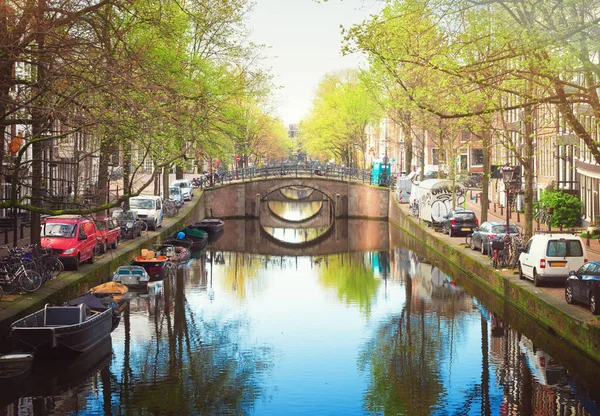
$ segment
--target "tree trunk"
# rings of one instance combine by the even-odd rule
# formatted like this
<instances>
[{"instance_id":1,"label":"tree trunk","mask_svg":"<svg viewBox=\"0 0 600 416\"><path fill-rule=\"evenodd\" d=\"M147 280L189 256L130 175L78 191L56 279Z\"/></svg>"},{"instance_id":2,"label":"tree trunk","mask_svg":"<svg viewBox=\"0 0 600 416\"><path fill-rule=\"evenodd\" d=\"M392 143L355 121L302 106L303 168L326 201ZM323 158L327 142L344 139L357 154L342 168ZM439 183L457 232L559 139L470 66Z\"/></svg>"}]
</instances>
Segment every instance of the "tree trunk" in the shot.
<instances>
[{"instance_id":1,"label":"tree trunk","mask_svg":"<svg viewBox=\"0 0 600 416\"><path fill-rule=\"evenodd\" d=\"M482 140L483 154L483 166L482 187L482 195L480 200L481 206L481 213L480 224L488 220L489 189L491 174L491 138L492 132L491 128L484 132Z\"/></svg>"},{"instance_id":2,"label":"tree trunk","mask_svg":"<svg viewBox=\"0 0 600 416\"><path fill-rule=\"evenodd\" d=\"M126 142L123 146L123 188L124 194L129 195L132 193L131 174L131 161L132 157L131 152L131 144ZM123 210L130 210L129 199L130 198L126 198L123 203Z\"/></svg>"},{"instance_id":3,"label":"tree trunk","mask_svg":"<svg viewBox=\"0 0 600 416\"><path fill-rule=\"evenodd\" d=\"M533 234L533 198L534 196L533 181L534 132L533 127L533 109L528 106L525 110L524 137L525 138L524 149L524 154L522 158L523 174L525 181L524 197L525 201L525 223L524 238L526 242Z\"/></svg>"}]
</instances>

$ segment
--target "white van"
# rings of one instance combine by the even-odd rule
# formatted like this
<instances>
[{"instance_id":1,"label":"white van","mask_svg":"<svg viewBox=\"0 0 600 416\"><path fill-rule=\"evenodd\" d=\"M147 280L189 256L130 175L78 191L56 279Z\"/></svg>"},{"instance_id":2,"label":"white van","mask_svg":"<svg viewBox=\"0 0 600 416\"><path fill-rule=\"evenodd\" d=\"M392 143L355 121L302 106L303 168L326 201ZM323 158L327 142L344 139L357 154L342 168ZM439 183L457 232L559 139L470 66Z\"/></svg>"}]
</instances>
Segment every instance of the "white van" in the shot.
<instances>
[{"instance_id":1,"label":"white van","mask_svg":"<svg viewBox=\"0 0 600 416\"><path fill-rule=\"evenodd\" d=\"M524 248L519 257L519 275L520 279L527 278L533 281L536 287L545 282L565 283L570 271L577 271L582 265L588 261L586 249L580 237L576 235L557 232L547 232L533 235Z\"/></svg>"},{"instance_id":2,"label":"white van","mask_svg":"<svg viewBox=\"0 0 600 416\"><path fill-rule=\"evenodd\" d=\"M147 224L149 229L153 231L162 226L163 216L163 208L162 199L160 196L146 195L141 195L136 197L131 197L129 200L131 210L137 211L139 218Z\"/></svg>"},{"instance_id":3,"label":"white van","mask_svg":"<svg viewBox=\"0 0 600 416\"><path fill-rule=\"evenodd\" d=\"M425 221L431 226L441 225L444 218L453 207L461 207L465 205L466 189L462 184L444 179L427 179L420 182L419 186L417 202L418 202L419 218ZM414 199L411 191L411 198Z\"/></svg>"},{"instance_id":4,"label":"white van","mask_svg":"<svg viewBox=\"0 0 600 416\"><path fill-rule=\"evenodd\" d=\"M183 195L184 200L191 200L193 196L193 186L190 180L186 179L180 179L173 181L170 185L170 187L178 186L181 190L181 194Z\"/></svg>"}]
</instances>

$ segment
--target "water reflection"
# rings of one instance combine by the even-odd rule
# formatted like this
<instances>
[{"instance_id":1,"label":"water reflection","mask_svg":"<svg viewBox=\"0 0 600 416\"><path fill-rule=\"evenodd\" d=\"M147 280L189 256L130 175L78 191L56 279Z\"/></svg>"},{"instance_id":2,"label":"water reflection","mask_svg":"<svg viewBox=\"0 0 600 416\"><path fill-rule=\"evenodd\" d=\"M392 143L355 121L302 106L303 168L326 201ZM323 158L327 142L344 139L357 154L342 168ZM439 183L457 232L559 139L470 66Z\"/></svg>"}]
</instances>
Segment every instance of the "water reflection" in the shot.
<instances>
[{"instance_id":1,"label":"water reflection","mask_svg":"<svg viewBox=\"0 0 600 416\"><path fill-rule=\"evenodd\" d=\"M267 201L266 203L270 211L278 217L287 221L299 222L307 220L320 213L324 205L324 201L302 202L272 201Z\"/></svg>"},{"instance_id":2,"label":"water reflection","mask_svg":"<svg viewBox=\"0 0 600 416\"><path fill-rule=\"evenodd\" d=\"M264 231L275 239L284 243L293 244L297 244L310 243L317 240L326 234L330 227L305 228L301 229L280 228L268 227L263 227Z\"/></svg>"},{"instance_id":3,"label":"water reflection","mask_svg":"<svg viewBox=\"0 0 600 416\"><path fill-rule=\"evenodd\" d=\"M279 190L282 195L289 199L294 200L299 200L309 198L314 192L318 192L319 194L321 193L310 188L298 186L289 186Z\"/></svg>"},{"instance_id":4,"label":"water reflection","mask_svg":"<svg viewBox=\"0 0 600 416\"><path fill-rule=\"evenodd\" d=\"M534 336L517 332L512 325L464 290L455 280L426 258L404 247L389 250L296 256L212 250L178 268L148 292L132 293L119 327L112 334L112 346L95 358L62 363L60 369L52 370L54 390L34 392L25 389L0 410L0 414L13 415L26 408L28 414L60 415L70 413L107 414L236 414L349 414L428 415L435 414L598 415L596 384L546 352L550 346L533 343ZM89 367L84 371L76 370L80 362ZM229 227L219 243L228 238Z\"/></svg>"}]
</instances>

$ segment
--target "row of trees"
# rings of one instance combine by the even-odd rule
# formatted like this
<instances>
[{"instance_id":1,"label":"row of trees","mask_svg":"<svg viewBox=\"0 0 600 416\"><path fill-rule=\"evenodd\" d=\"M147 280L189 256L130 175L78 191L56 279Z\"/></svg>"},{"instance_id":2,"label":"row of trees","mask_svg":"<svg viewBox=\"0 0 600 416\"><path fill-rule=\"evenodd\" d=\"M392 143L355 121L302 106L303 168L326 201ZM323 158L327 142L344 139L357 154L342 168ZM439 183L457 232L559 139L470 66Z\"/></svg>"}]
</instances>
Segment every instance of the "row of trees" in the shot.
<instances>
[{"instance_id":1,"label":"row of trees","mask_svg":"<svg viewBox=\"0 0 600 416\"><path fill-rule=\"evenodd\" d=\"M446 151L446 160L451 166L455 161L454 139L460 131L470 131L484 149L484 172L490 172L491 145L499 142L505 150L506 160L512 160L523 166L527 222L531 228L535 147L537 136L544 127L556 135L557 131L572 133L584 143L596 162L600 164L600 150L597 131L600 118L600 101L598 97L598 81L600 77L597 37L600 19L598 0L579 0L566 3L560 0L509 2L502 0L398 0L387 3L380 13L346 31L343 49L346 53L360 52L367 58L368 66L361 78L373 101L404 130L407 146L405 166L411 166L412 145L417 129L431 132L430 137L438 137L437 147ZM315 124L312 117L307 120L306 129L314 139ZM487 196L488 180L485 176L483 196ZM343 124L349 121L336 120Z\"/></svg>"},{"instance_id":2,"label":"row of trees","mask_svg":"<svg viewBox=\"0 0 600 416\"><path fill-rule=\"evenodd\" d=\"M142 188L148 186L162 171L165 175L173 165L184 166L186 158L231 159L240 154L244 164L251 157L260 158L274 149L283 153L289 146L284 126L273 114L270 104L271 76L260 67L261 46L248 43L244 20L251 4L246 0L196 0L185 2L166 0L151 2L143 0L58 1L48 0L0 0L0 131L4 132L0 154L1 177L12 185L10 198L0 202L0 206L32 211L32 242L39 240L39 214L88 213L103 210L121 203L141 190L132 185L142 166L151 160L154 172ZM46 172L43 162L52 143L70 141L75 135L86 136L86 153L73 155L75 165L86 159L93 159L98 167L97 189L106 190L109 182L109 163L117 154L123 166L124 195L117 201L109 202L106 191L97 192L93 205L85 208L76 204L63 211L44 209ZM82 189L74 189L75 203Z\"/></svg>"}]
</instances>

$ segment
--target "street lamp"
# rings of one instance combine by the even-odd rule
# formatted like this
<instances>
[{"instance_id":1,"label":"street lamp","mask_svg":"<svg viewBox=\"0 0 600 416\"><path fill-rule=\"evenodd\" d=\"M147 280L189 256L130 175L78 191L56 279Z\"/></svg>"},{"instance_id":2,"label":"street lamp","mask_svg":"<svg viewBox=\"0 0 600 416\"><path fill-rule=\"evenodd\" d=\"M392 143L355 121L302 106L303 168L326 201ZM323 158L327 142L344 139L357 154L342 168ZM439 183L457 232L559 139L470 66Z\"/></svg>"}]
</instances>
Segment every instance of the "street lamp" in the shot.
<instances>
[{"instance_id":1,"label":"street lamp","mask_svg":"<svg viewBox=\"0 0 600 416\"><path fill-rule=\"evenodd\" d=\"M515 166L511 166L507 163L502 169L501 171L503 182L505 186L506 214L506 234L509 235L510 233L510 206L512 202L514 197L514 193L517 189L517 187L519 180L517 177L517 170Z\"/></svg>"}]
</instances>

